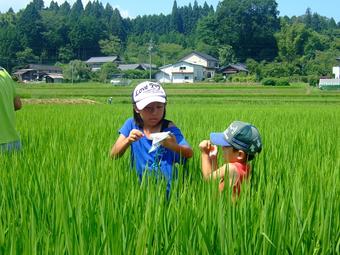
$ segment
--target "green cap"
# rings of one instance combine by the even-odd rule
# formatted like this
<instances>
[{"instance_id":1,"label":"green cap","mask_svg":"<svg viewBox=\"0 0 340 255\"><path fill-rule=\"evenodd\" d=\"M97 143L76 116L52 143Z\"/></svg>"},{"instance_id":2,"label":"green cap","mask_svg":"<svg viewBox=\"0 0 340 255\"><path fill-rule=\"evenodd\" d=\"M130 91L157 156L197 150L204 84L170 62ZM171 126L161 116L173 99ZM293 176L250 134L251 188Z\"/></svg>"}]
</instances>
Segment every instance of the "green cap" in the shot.
<instances>
[{"instance_id":1,"label":"green cap","mask_svg":"<svg viewBox=\"0 0 340 255\"><path fill-rule=\"evenodd\" d=\"M224 146L231 146L237 149L245 151L248 155L249 154L253 155L262 151L262 144L260 135L258 129L254 126L252 124L240 121L233 121L230 125L224 132L220 133L210 133L210 139L212 143L217 145Z\"/></svg>"}]
</instances>

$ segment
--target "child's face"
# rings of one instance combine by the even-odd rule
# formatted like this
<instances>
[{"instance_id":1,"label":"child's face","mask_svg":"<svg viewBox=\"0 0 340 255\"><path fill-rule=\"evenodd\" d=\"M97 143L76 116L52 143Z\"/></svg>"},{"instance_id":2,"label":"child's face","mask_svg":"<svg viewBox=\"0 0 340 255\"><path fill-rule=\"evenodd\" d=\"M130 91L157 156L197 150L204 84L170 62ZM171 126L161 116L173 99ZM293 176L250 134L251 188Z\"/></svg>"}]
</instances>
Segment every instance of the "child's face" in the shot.
<instances>
[{"instance_id":1,"label":"child's face","mask_svg":"<svg viewBox=\"0 0 340 255\"><path fill-rule=\"evenodd\" d=\"M233 147L229 146L227 147L223 146L222 148L223 152L224 161L230 163L238 162L239 151L238 150L234 150Z\"/></svg>"},{"instance_id":2,"label":"child's face","mask_svg":"<svg viewBox=\"0 0 340 255\"><path fill-rule=\"evenodd\" d=\"M158 102L154 102L149 104L143 109L138 111L144 123L144 125L153 126L157 125L162 119L164 114L165 106L165 104L163 103Z\"/></svg>"}]
</instances>

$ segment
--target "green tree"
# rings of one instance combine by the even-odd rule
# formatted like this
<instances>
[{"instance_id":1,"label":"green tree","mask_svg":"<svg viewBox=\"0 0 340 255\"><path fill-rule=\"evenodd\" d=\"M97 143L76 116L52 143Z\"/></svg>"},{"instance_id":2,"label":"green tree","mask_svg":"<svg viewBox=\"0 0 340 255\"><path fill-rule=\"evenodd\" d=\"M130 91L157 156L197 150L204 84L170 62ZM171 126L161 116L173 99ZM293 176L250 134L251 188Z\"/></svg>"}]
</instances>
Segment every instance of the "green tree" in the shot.
<instances>
[{"instance_id":1,"label":"green tree","mask_svg":"<svg viewBox=\"0 0 340 255\"><path fill-rule=\"evenodd\" d=\"M272 59L276 57L277 52L276 43L274 35L279 29L279 21L278 17L277 4L275 0L224 0L219 3L216 12L216 34L220 45L232 45L237 57L243 60L249 57L256 59Z\"/></svg>"},{"instance_id":2,"label":"green tree","mask_svg":"<svg viewBox=\"0 0 340 255\"><path fill-rule=\"evenodd\" d=\"M17 25L17 29L21 37L21 42L24 47L32 48L34 55L38 55L40 50L44 49L43 31L45 31L40 13L38 11L34 3L30 3L22 12L19 17Z\"/></svg>"},{"instance_id":3,"label":"green tree","mask_svg":"<svg viewBox=\"0 0 340 255\"><path fill-rule=\"evenodd\" d=\"M176 62L183 54L183 50L184 50L182 46L177 44L171 43L163 43L158 46L158 54L163 61L159 64L163 65Z\"/></svg>"},{"instance_id":4,"label":"green tree","mask_svg":"<svg viewBox=\"0 0 340 255\"><path fill-rule=\"evenodd\" d=\"M16 53L23 49L21 48L20 37L17 30L15 26L16 18L15 13L10 11L4 14L0 14L0 66L6 67L9 71L16 63Z\"/></svg>"},{"instance_id":5,"label":"green tree","mask_svg":"<svg viewBox=\"0 0 340 255\"><path fill-rule=\"evenodd\" d=\"M116 36L111 35L110 34L109 39L100 40L99 43L100 48L102 53L108 56L113 55L120 55L122 50L121 44L121 40Z\"/></svg>"},{"instance_id":6,"label":"green tree","mask_svg":"<svg viewBox=\"0 0 340 255\"><path fill-rule=\"evenodd\" d=\"M37 62L39 58L34 54L32 49L30 48L26 48L22 51L20 51L16 53L16 54L18 65L22 67L28 63L33 63Z\"/></svg>"},{"instance_id":7,"label":"green tree","mask_svg":"<svg viewBox=\"0 0 340 255\"><path fill-rule=\"evenodd\" d=\"M68 63L74 56L73 50L71 46L69 45L65 45L67 46L63 46L59 48L58 53L58 60L59 60L63 63Z\"/></svg>"},{"instance_id":8,"label":"green tree","mask_svg":"<svg viewBox=\"0 0 340 255\"><path fill-rule=\"evenodd\" d=\"M64 79L70 82L78 82L85 81L89 80L91 74L91 70L90 69L83 61L79 60L74 60L69 62L69 64L64 66L63 69L63 73Z\"/></svg>"},{"instance_id":9,"label":"green tree","mask_svg":"<svg viewBox=\"0 0 340 255\"><path fill-rule=\"evenodd\" d=\"M170 23L170 27L171 31L179 32L182 33L183 31L183 23L182 18L180 14L178 9L176 0L175 0L173 4L172 10Z\"/></svg>"},{"instance_id":10,"label":"green tree","mask_svg":"<svg viewBox=\"0 0 340 255\"><path fill-rule=\"evenodd\" d=\"M197 24L196 30L195 33L195 48L199 51L201 51L211 55L217 56L218 54L219 42L217 36L216 38L217 28L218 24L217 23L216 17L213 15L208 15L200 20Z\"/></svg>"},{"instance_id":11,"label":"green tree","mask_svg":"<svg viewBox=\"0 0 340 255\"><path fill-rule=\"evenodd\" d=\"M304 54L304 49L310 35L310 32L303 23L295 23L291 25L287 24L283 25L280 32L276 34L278 48L279 52L279 56L282 61L292 62L296 59L300 57Z\"/></svg>"},{"instance_id":12,"label":"green tree","mask_svg":"<svg viewBox=\"0 0 340 255\"><path fill-rule=\"evenodd\" d=\"M230 64L231 63L235 63L236 61L235 55L233 50L232 46L228 45L223 45L219 50L219 62L221 66Z\"/></svg>"},{"instance_id":13,"label":"green tree","mask_svg":"<svg viewBox=\"0 0 340 255\"><path fill-rule=\"evenodd\" d=\"M108 82L112 77L112 75L119 73L119 71L116 64L112 63L106 63L102 65L100 70L99 73L99 81L104 82Z\"/></svg>"}]
</instances>

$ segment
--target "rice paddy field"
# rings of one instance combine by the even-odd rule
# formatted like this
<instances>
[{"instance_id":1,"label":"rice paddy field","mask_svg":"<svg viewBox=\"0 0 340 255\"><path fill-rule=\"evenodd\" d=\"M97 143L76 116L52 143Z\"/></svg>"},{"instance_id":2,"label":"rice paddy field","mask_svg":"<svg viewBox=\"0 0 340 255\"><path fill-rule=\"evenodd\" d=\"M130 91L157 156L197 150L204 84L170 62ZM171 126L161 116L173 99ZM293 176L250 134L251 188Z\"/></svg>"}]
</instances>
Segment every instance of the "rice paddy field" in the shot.
<instances>
[{"instance_id":1,"label":"rice paddy field","mask_svg":"<svg viewBox=\"0 0 340 255\"><path fill-rule=\"evenodd\" d=\"M194 151L194 157L189 160L186 171L182 169L179 177L173 184L170 199L165 196L166 183L150 178L139 183L137 176L129 167L129 152L117 160L110 160L109 152L118 135L117 131L128 117L132 116L130 97L133 87L114 87L98 84L82 84L78 85L40 85L20 86L17 91L24 99L23 109L17 112L17 126L24 146L20 153L0 155L0 254L340 254L340 91L321 91L300 84L284 88L264 87L257 85L224 85L210 84L188 85L166 85L165 89L168 94L167 117L179 127ZM210 132L223 130L234 120L241 120L253 123L261 132L264 149L254 162L251 180L243 185L240 197L233 202L230 189L218 192L218 182L205 182L201 177L199 142L209 137ZM108 105L106 99L113 96L113 103Z\"/></svg>"}]
</instances>

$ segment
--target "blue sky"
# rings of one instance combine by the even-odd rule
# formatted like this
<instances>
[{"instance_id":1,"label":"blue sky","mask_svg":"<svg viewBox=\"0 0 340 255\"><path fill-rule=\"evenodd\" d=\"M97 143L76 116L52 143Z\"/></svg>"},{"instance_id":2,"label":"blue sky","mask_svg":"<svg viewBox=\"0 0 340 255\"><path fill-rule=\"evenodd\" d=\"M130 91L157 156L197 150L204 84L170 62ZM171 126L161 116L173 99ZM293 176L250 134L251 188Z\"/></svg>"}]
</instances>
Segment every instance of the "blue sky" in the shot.
<instances>
[{"instance_id":1,"label":"blue sky","mask_svg":"<svg viewBox=\"0 0 340 255\"><path fill-rule=\"evenodd\" d=\"M278 5L278 9L280 12L280 16L286 15L290 17L294 15L298 16L304 14L308 7L312 8L312 12L316 12L323 16L332 17L338 22L340 22L340 0L277 0ZM169 14L172 10L173 0L100 0L104 5L108 2L112 6L119 9L123 17L136 17L137 15L152 14L160 14L158 13ZM16 0L12 1L6 0L0 0L0 12L6 12L11 6L15 12L25 7L31 0ZM178 6L182 6L187 5L191 2L193 5L194 0L177 0ZM215 8L220 0L206 0L206 2ZM44 0L46 6L48 6L51 0ZM198 4L203 5L204 0L197 0ZM61 4L66 0L54 0ZM67 0L72 5L76 0ZM84 7L89 0L82 0L84 5Z\"/></svg>"}]
</instances>

